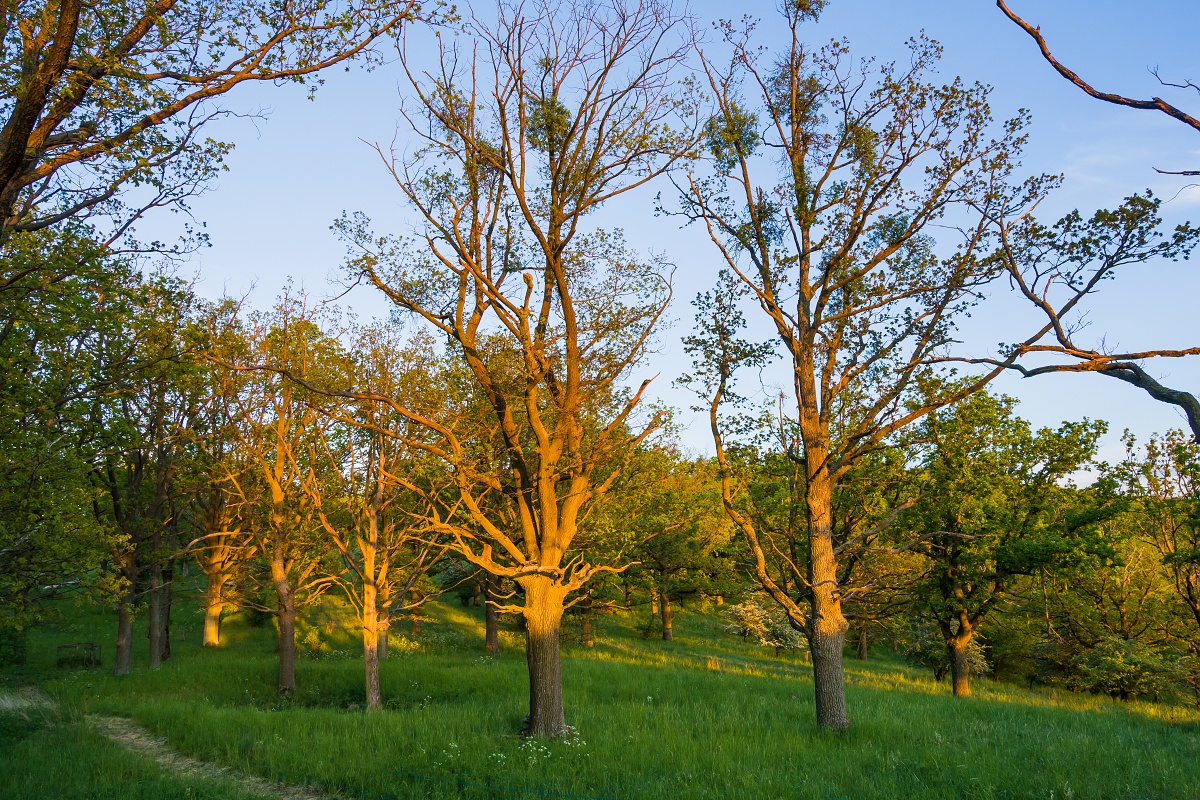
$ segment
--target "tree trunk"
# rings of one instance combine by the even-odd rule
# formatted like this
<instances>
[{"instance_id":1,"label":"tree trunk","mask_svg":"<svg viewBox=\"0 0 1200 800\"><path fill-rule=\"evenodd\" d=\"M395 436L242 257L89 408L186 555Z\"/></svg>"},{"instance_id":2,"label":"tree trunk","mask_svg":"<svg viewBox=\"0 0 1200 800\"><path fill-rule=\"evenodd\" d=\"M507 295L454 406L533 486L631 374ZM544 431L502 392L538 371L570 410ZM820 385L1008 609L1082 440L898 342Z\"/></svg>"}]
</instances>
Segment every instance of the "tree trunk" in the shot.
<instances>
[{"instance_id":1,"label":"tree trunk","mask_svg":"<svg viewBox=\"0 0 1200 800\"><path fill-rule=\"evenodd\" d=\"M866 626L865 622L859 625L857 647L857 659L864 662L868 660L869 650L869 643Z\"/></svg>"},{"instance_id":2,"label":"tree trunk","mask_svg":"<svg viewBox=\"0 0 1200 800\"><path fill-rule=\"evenodd\" d=\"M295 673L296 653L295 630L296 615L295 596L289 584L281 544L275 548L271 563L272 575L278 599L278 656L279 660L278 691L282 694L292 694L296 687Z\"/></svg>"},{"instance_id":3,"label":"tree trunk","mask_svg":"<svg viewBox=\"0 0 1200 800\"><path fill-rule=\"evenodd\" d=\"M481 607L482 587L483 579L473 581L473 586L472 605L475 607Z\"/></svg>"},{"instance_id":4,"label":"tree trunk","mask_svg":"<svg viewBox=\"0 0 1200 800\"><path fill-rule=\"evenodd\" d=\"M494 577L488 576L484 578L484 589L485 648L488 653L495 656L500 655L500 648L498 634L499 613L495 605Z\"/></svg>"},{"instance_id":5,"label":"tree trunk","mask_svg":"<svg viewBox=\"0 0 1200 800\"><path fill-rule=\"evenodd\" d=\"M593 648L595 644L594 631L592 616L590 611L585 611L581 619L581 643L584 648Z\"/></svg>"},{"instance_id":6,"label":"tree trunk","mask_svg":"<svg viewBox=\"0 0 1200 800\"><path fill-rule=\"evenodd\" d=\"M295 671L296 655L295 628L296 614L293 603L289 603L287 607L280 606L278 617L278 691L282 694L290 694L294 692L296 687Z\"/></svg>"},{"instance_id":7,"label":"tree trunk","mask_svg":"<svg viewBox=\"0 0 1200 800\"><path fill-rule=\"evenodd\" d=\"M665 590L661 593L660 608L662 627L662 639L665 641L673 641L673 619L669 593Z\"/></svg>"},{"instance_id":8,"label":"tree trunk","mask_svg":"<svg viewBox=\"0 0 1200 800\"><path fill-rule=\"evenodd\" d=\"M161 642L162 646L161 657L162 661L169 661L171 657L171 617L173 602L174 558L167 562L162 590L162 599L160 603L162 629Z\"/></svg>"},{"instance_id":9,"label":"tree trunk","mask_svg":"<svg viewBox=\"0 0 1200 800\"><path fill-rule=\"evenodd\" d=\"M368 711L380 710L381 706L378 654L379 635L378 622L377 595L373 578L374 570L374 560L369 555L365 560L364 570L368 576L363 585L363 626L366 702Z\"/></svg>"},{"instance_id":10,"label":"tree trunk","mask_svg":"<svg viewBox=\"0 0 1200 800\"><path fill-rule=\"evenodd\" d=\"M657 590L652 588L650 591L651 599L651 614L654 615L659 613L659 599Z\"/></svg>"},{"instance_id":11,"label":"tree trunk","mask_svg":"<svg viewBox=\"0 0 1200 800\"><path fill-rule=\"evenodd\" d=\"M390 604L390 589L386 583L381 587L377 587L377 605L379 609L377 624L378 635L377 644L377 654L380 661L388 661L389 653L389 642L391 609Z\"/></svg>"},{"instance_id":12,"label":"tree trunk","mask_svg":"<svg viewBox=\"0 0 1200 800\"><path fill-rule=\"evenodd\" d=\"M214 577L209 580L205 596L205 617L202 646L207 647L217 647L220 643L219 633L220 629L220 620L225 604L223 591L225 580L224 576Z\"/></svg>"},{"instance_id":13,"label":"tree trunk","mask_svg":"<svg viewBox=\"0 0 1200 800\"><path fill-rule=\"evenodd\" d=\"M132 643L132 638L136 593L132 585L121 599L118 608L118 628L113 675L118 676L128 675L131 669Z\"/></svg>"},{"instance_id":14,"label":"tree trunk","mask_svg":"<svg viewBox=\"0 0 1200 800\"><path fill-rule=\"evenodd\" d=\"M849 730L849 720L844 687L843 654L848 624L842 612L837 569L837 559L833 547L831 523L831 495L828 476L819 470L809 481L807 499L810 527L810 559L812 618L810 639L817 723L819 727L834 731ZM823 461L824 453L809 452L814 448L805 448L811 463Z\"/></svg>"},{"instance_id":15,"label":"tree trunk","mask_svg":"<svg viewBox=\"0 0 1200 800\"><path fill-rule=\"evenodd\" d=\"M149 642L149 665L151 669L160 668L162 661L162 632L163 628L162 615L162 570L160 564L156 563L151 568L150 579L149 604L149 628L148 632Z\"/></svg>"},{"instance_id":16,"label":"tree trunk","mask_svg":"<svg viewBox=\"0 0 1200 800\"><path fill-rule=\"evenodd\" d=\"M970 697L969 671L970 673L967 657L967 649L972 634L968 632L963 635L959 635L947 641L948 650L950 658L953 693L955 697Z\"/></svg>"},{"instance_id":17,"label":"tree trunk","mask_svg":"<svg viewBox=\"0 0 1200 800\"><path fill-rule=\"evenodd\" d=\"M523 614L526 624L526 651L529 676L529 699L530 711L524 734L557 738L567 733L563 704L561 668L560 632L565 590L545 576L529 576L521 580L525 590Z\"/></svg>"}]
</instances>

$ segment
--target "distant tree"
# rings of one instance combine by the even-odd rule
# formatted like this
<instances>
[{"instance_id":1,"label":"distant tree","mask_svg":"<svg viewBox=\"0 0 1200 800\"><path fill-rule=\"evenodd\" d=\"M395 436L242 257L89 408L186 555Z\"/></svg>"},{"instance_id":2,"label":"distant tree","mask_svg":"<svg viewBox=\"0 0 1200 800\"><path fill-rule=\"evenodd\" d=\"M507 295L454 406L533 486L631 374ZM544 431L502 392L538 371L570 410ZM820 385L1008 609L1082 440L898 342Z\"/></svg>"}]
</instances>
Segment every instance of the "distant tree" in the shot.
<instances>
[{"instance_id":1,"label":"distant tree","mask_svg":"<svg viewBox=\"0 0 1200 800\"><path fill-rule=\"evenodd\" d=\"M733 532L723 512L714 465L703 460L689 461L662 447L639 452L598 513L620 529L630 557L639 563L631 570L631 579L656 593L663 641L673 641L673 604L690 595L717 595L734 593L736 584L732 541Z\"/></svg>"},{"instance_id":2,"label":"distant tree","mask_svg":"<svg viewBox=\"0 0 1200 800\"><path fill-rule=\"evenodd\" d=\"M722 613L729 624L725 627L726 632L741 636L744 640L752 638L763 646L773 647L777 656L784 650L792 650L806 647L807 643L803 634L791 621L778 604L762 594L755 593L742 602L729 607Z\"/></svg>"},{"instance_id":3,"label":"distant tree","mask_svg":"<svg viewBox=\"0 0 1200 800\"><path fill-rule=\"evenodd\" d=\"M1171 431L1164 435L1151 438L1139 454L1132 434L1125 433L1126 457L1114 470L1116 480L1131 502L1129 522L1142 542L1156 555L1161 574L1173 591L1177 606L1175 614L1183 624L1173 626L1175 635L1192 655L1192 669L1188 676L1200 704L1200 637L1200 451L1195 441L1180 431Z\"/></svg>"},{"instance_id":4,"label":"distant tree","mask_svg":"<svg viewBox=\"0 0 1200 800\"><path fill-rule=\"evenodd\" d=\"M273 310L253 315L239 337L225 333L213 343L213 359L227 371L227 379L235 382L232 430L247 467L230 462L224 478L253 510L245 512L253 517L252 532L256 555L275 600L273 605L262 609L274 615L278 625L279 693L289 694L295 691L296 627L298 608L318 598L332 584L323 565L334 549L323 534L312 503L302 484L313 465L308 455L330 424L330 418L319 410L319 400L299 383L282 377L281 370L302 380L310 380L337 387L345 375L345 351L329 331L323 330L319 323L332 324L307 306L305 297L284 293ZM260 594L252 588L243 593L248 597Z\"/></svg>"},{"instance_id":5,"label":"distant tree","mask_svg":"<svg viewBox=\"0 0 1200 800\"><path fill-rule=\"evenodd\" d=\"M322 528L342 557L329 576L339 586L357 613L363 636L367 709L376 711L382 707L378 664L381 639L385 643L393 613L418 608L424 600L411 591L447 548L434 538L424 538L425 507L449 483L420 448L408 446L407 440L424 434L411 420L387 406L364 400L352 405L344 401L336 405L324 404L322 409L335 423L322 431L311 446L310 471L301 480ZM391 327L375 327L361 331L354 344L355 359L344 382L387 396L404 397L409 408L437 409L441 406L436 359L426 338L402 345Z\"/></svg>"},{"instance_id":6,"label":"distant tree","mask_svg":"<svg viewBox=\"0 0 1200 800\"><path fill-rule=\"evenodd\" d=\"M238 394L244 383L217 361L210 360L205 363L206 399L197 421L196 457L192 468L192 504L187 508L192 537L186 548L205 576L203 647L219 647L221 617L226 608L237 607L241 599L239 589L248 583L246 571L256 551L252 527L262 522L256 514L258 505L254 477L255 464L238 442ZM210 347L218 356L240 351L245 346L236 303L225 301L207 308L204 321L211 342Z\"/></svg>"},{"instance_id":7,"label":"distant tree","mask_svg":"<svg viewBox=\"0 0 1200 800\"><path fill-rule=\"evenodd\" d=\"M94 488L89 478L94 457L104 450L104 427L97 424L96 407L137 382L136 375L174 352L157 350L149 343L158 329L152 318L147 326L132 322L146 306L154 280L145 280L129 259L113 257L86 226L66 225L56 230L16 235L0 255L0 635L12 639L18 657L26 630L51 609L50 602L67 594L106 600L117 594L121 578L116 571L104 568L122 537L109 520L98 518L93 510Z\"/></svg>"},{"instance_id":8,"label":"distant tree","mask_svg":"<svg viewBox=\"0 0 1200 800\"><path fill-rule=\"evenodd\" d=\"M109 362L127 358L148 365L106 388L90 405L88 424L96 433L89 461L89 475L94 488L93 504L97 519L120 534L110 555L125 584L118 605L118 628L114 672L120 676L130 671L133 620L144 596L149 614L149 665L158 668L167 652L167 624L170 598L169 571L163 570L179 550L180 476L193 424L204 397L193 373L199 368L195 352L197 330L191 330L193 342L187 340L194 312L194 296L174 280L159 278L141 282L138 299L118 332L98 342Z\"/></svg>"},{"instance_id":9,"label":"distant tree","mask_svg":"<svg viewBox=\"0 0 1200 800\"><path fill-rule=\"evenodd\" d=\"M949 656L955 697L970 695L968 647L983 622L1014 589L1021 578L1059 567L1089 541L1074 535L1092 516L1073 509L1069 489L1063 485L1070 475L1086 467L1106 426L1102 423L1064 423L1059 429L1034 432L1015 414L1015 400L982 392L924 418L918 438L930 443L921 467L923 496L899 517L897 525L914 532L915 551L929 560L924 579L913 587L920 615L938 627Z\"/></svg>"}]
</instances>

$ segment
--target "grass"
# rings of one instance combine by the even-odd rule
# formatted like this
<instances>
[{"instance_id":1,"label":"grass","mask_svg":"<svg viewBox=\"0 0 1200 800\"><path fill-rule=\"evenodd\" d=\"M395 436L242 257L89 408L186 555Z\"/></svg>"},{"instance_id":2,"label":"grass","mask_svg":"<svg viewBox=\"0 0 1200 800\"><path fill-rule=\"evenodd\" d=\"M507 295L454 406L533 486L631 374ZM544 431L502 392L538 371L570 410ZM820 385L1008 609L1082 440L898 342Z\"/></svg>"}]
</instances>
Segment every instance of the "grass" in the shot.
<instances>
[{"instance_id":1,"label":"grass","mask_svg":"<svg viewBox=\"0 0 1200 800\"><path fill-rule=\"evenodd\" d=\"M106 671L72 671L53 667L54 645L89 638L109 644L113 622L91 610L31 635L29 666L6 673L9 683L36 683L57 701L59 720L0 729L0 786L15 786L5 797L44 797L237 796L221 785L167 787L170 776L135 768L134 761L79 722L86 701L88 712L131 717L189 756L275 780L330 786L349 796L385 798L511 798L567 796L629 798L1188 798L1200 797L1200 717L1188 710L977 682L973 699L958 702L926 674L882 655L868 664L847 661L852 732L842 737L815 730L809 669L799 656L781 657L722 634L720 621L697 613L678 616L675 643L641 639L628 616L601 617L594 650L565 645L564 684L568 719L578 733L562 742L525 741L514 735L526 710L525 664L514 630L505 634L505 652L498 660L482 655L482 622L477 610L436 604L420 636L393 634L393 658L380 666L385 712L366 714L356 630L320 627L325 655L300 660L297 696L281 701L274 693L275 667L270 626L256 629L235 617L223 629L226 646L214 651L198 648L199 618L178 620L174 659L160 670L137 669L126 679L111 678ZM64 775L61 752L87 767ZM329 606L315 622L342 619L339 609Z\"/></svg>"}]
</instances>

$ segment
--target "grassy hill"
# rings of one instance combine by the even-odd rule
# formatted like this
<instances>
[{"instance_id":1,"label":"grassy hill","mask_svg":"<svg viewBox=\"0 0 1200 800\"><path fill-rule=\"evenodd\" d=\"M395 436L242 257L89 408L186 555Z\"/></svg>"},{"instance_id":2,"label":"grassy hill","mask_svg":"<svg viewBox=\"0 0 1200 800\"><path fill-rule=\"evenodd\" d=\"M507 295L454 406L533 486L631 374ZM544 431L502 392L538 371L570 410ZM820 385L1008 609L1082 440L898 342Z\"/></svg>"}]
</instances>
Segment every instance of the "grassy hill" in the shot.
<instances>
[{"instance_id":1,"label":"grassy hill","mask_svg":"<svg viewBox=\"0 0 1200 800\"><path fill-rule=\"evenodd\" d=\"M977 682L973 699L955 701L945 684L880 652L868 662L847 661L852 732L842 737L816 731L809 669L801 655L781 656L722 633L721 620L695 613L679 615L674 643L642 639L631 615L600 616L593 650L565 644L564 677L568 721L577 733L561 743L516 737L528 701L524 659L515 627L502 633L502 657L483 655L481 612L452 605L433 605L416 636L403 624L392 635L392 659L380 665L385 712L365 714L359 639L334 603L311 614L294 698L276 697L272 628L236 614L224 625L222 649L199 648L200 618L182 603L175 610L173 657L161 670L136 669L128 678L54 666L55 645L89 639L103 643L110 661L114 622L100 611L64 610L64 619L31 634L28 665L2 674L11 701L15 687L36 685L54 702L0 702L0 795L9 798L256 797L225 775L199 776L172 772L107 740L92 720L106 716L130 717L186 756L285 783L321 787L338 796L372 798L960 798L1192 798L1200 796L1200 716L1191 710Z\"/></svg>"}]
</instances>

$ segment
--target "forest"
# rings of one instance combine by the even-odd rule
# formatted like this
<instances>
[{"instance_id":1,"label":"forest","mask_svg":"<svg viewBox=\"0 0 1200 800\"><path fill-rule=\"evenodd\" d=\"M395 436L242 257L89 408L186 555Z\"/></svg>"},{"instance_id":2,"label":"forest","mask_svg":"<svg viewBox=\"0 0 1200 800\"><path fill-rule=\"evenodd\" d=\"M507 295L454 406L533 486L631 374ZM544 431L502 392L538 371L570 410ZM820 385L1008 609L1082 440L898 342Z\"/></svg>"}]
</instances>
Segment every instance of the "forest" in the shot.
<instances>
[{"instance_id":1,"label":"forest","mask_svg":"<svg viewBox=\"0 0 1200 800\"><path fill-rule=\"evenodd\" d=\"M1123 277L1191 257L1200 235L1151 190L1131 185L1120 203L1048 215L1064 176L1028 171L1025 150L1038 128L1027 111L992 111L992 87L939 72L942 44L918 32L896 62L810 35L827 2L785 0L728 21L668 0L446 4L388 1L12 0L0 17L0 620L0 780L14 797L1034 797L1186 797L1200 791L1200 407L1169 366L1200 356L1189 321L1146 320L1151 344L1124 351L1090 316ZM188 206L218 181L233 145L210 137L244 84L321 86L328 70L382 69L399 84L402 144L372 145L401 212L386 222L348 205L330 229L345 253L327 288L290 280L276 295L206 295L188 275L209 234ZM1080 393L1134 387L1138 404L1175 408L1181 425L1139 438L1125 419L1087 419L1065 402L1057 425L1031 424L1011 388L1066 374ZM1036 68L1094 102L1200 132L1200 122L1173 103L1105 93L1056 58L1037 24L998 0L994 24L1021 32ZM705 254L702 263L632 241L621 215L679 229ZM1015 307L999 345L967 341L973 315ZM672 384L689 405L662 402L657 354L671 346L688 361ZM176 241L145 240L140 225L173 211L189 223ZM708 287L691 298L676 290L683 271ZM364 295L387 306L379 317L355 312ZM1019 777L1003 769L1006 757L1038 763ZM1158 78L1187 101L1200 89ZM1183 186L1195 170L1159 169Z\"/></svg>"}]
</instances>

